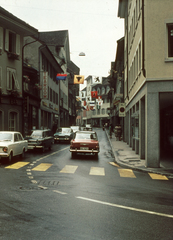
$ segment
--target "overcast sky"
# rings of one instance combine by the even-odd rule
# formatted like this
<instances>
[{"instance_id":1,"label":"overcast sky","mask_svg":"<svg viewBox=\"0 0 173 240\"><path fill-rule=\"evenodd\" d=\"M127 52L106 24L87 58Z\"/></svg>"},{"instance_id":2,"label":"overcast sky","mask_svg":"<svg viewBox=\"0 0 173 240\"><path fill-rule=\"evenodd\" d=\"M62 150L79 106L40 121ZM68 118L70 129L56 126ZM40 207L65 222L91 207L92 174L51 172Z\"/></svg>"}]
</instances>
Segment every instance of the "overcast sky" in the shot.
<instances>
[{"instance_id":1,"label":"overcast sky","mask_svg":"<svg viewBox=\"0 0 173 240\"><path fill-rule=\"evenodd\" d=\"M69 31L70 55L71 59L80 69L80 74L85 76L85 78L90 75L94 75L106 77L109 73L111 66L111 62L115 61L116 48L117 44L117 40L124 36L124 20L117 17L119 0L0 0L0 6L27 23L40 31L46 31L67 30ZM83 52L87 55L84 57L80 57L78 53Z\"/></svg>"}]
</instances>

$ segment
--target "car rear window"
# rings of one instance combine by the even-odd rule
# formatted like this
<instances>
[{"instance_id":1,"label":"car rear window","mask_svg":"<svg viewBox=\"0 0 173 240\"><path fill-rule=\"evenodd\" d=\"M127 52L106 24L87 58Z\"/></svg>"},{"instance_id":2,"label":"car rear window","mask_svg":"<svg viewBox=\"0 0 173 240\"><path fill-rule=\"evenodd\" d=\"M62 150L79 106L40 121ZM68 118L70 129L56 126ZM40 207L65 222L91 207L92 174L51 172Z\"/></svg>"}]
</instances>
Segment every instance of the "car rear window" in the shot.
<instances>
[{"instance_id":1,"label":"car rear window","mask_svg":"<svg viewBox=\"0 0 173 240\"><path fill-rule=\"evenodd\" d=\"M92 133L76 133L75 139L79 140L82 139L80 140L85 139L92 139L97 140L97 137L95 133L90 134Z\"/></svg>"}]
</instances>

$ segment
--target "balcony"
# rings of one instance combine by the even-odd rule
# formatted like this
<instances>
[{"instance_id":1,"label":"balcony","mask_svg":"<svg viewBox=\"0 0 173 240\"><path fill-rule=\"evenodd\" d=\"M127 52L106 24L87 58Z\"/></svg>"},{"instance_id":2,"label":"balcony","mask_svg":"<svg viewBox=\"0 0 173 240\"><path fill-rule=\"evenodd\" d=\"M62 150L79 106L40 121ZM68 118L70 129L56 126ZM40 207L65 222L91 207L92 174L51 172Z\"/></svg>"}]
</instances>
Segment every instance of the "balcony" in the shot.
<instances>
[{"instance_id":1,"label":"balcony","mask_svg":"<svg viewBox=\"0 0 173 240\"><path fill-rule=\"evenodd\" d=\"M9 59L15 60L19 60L19 55L15 53L9 52L7 52L7 55Z\"/></svg>"}]
</instances>

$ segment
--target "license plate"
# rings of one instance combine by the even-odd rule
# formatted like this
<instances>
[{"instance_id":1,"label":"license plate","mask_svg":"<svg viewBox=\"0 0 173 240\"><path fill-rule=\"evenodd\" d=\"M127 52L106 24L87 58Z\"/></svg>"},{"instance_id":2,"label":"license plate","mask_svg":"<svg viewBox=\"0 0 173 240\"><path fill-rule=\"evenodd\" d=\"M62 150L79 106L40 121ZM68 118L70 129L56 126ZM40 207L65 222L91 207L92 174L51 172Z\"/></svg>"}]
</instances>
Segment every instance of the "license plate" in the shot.
<instances>
[{"instance_id":1,"label":"license plate","mask_svg":"<svg viewBox=\"0 0 173 240\"><path fill-rule=\"evenodd\" d=\"M90 148L86 147L80 147L80 150L88 150Z\"/></svg>"}]
</instances>

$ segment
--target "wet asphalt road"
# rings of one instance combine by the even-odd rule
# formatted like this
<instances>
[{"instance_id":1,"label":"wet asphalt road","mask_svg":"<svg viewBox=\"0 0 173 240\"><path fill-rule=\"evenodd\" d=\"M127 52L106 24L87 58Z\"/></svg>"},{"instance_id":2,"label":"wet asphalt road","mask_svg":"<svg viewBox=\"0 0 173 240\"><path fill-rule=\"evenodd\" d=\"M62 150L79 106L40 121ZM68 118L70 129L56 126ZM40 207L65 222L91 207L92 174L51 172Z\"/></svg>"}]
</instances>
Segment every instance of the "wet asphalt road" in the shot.
<instances>
[{"instance_id":1,"label":"wet asphalt road","mask_svg":"<svg viewBox=\"0 0 173 240\"><path fill-rule=\"evenodd\" d=\"M101 151L98 160L90 156L77 156L76 159L72 159L69 151L69 144L63 143L54 145L52 151L46 151L44 154L38 151L31 151L27 153L25 159L21 161L28 164L18 169L8 169L5 162L1 160L0 171L0 239L5 240L34 239L47 240L62 239L77 240L124 239L122 240L137 239L173 239L173 209L172 205L173 191L173 179L164 180L153 180L147 173L137 172L133 172L134 175L121 176L119 168L109 164L114 161L111 155L111 150L106 138L105 132L100 129L96 129L99 139ZM13 163L19 162L19 158L14 158Z\"/></svg>"}]
</instances>

